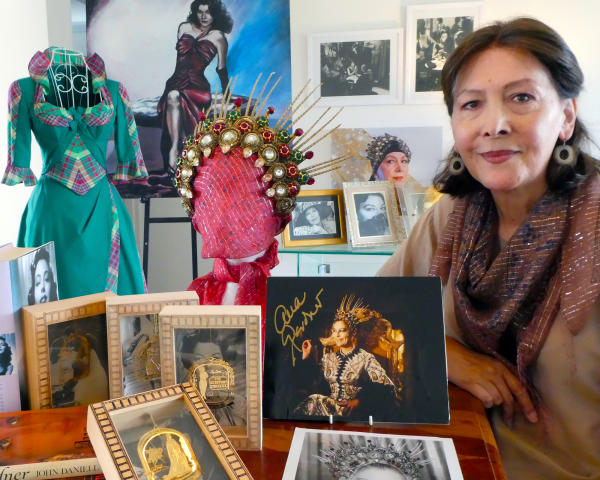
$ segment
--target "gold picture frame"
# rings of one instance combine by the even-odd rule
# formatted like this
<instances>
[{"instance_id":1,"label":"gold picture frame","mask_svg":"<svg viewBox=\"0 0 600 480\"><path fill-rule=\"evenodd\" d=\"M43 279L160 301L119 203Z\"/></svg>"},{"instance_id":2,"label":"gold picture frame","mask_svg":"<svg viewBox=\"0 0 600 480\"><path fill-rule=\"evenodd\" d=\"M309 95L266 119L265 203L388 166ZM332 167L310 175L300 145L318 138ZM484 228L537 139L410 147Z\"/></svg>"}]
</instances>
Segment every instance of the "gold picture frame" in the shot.
<instances>
[{"instance_id":1,"label":"gold picture frame","mask_svg":"<svg viewBox=\"0 0 600 480\"><path fill-rule=\"evenodd\" d=\"M106 327L106 299L115 295L109 292L95 294L23 307L23 323L26 348L27 372L30 405L31 409L40 409L84 405L108 399L108 361Z\"/></svg>"},{"instance_id":2,"label":"gold picture frame","mask_svg":"<svg viewBox=\"0 0 600 480\"><path fill-rule=\"evenodd\" d=\"M106 306L109 368L109 398L114 398L131 395L160 387L160 351L158 316L162 308L168 305L198 305L198 295L192 291L183 291L110 297L106 300Z\"/></svg>"},{"instance_id":3,"label":"gold picture frame","mask_svg":"<svg viewBox=\"0 0 600 480\"><path fill-rule=\"evenodd\" d=\"M144 480L154 478L178 478L191 480L201 478L226 477L233 480L252 480L252 476L197 390L190 383L185 383L94 404L88 407L87 432L106 480Z\"/></svg>"},{"instance_id":4,"label":"gold picture frame","mask_svg":"<svg viewBox=\"0 0 600 480\"><path fill-rule=\"evenodd\" d=\"M166 306L160 313L161 364L162 384L168 385L191 381L199 391L235 447L244 450L260 450L262 445L261 306L220 306Z\"/></svg>"},{"instance_id":5,"label":"gold picture frame","mask_svg":"<svg viewBox=\"0 0 600 480\"><path fill-rule=\"evenodd\" d=\"M343 191L336 189L325 189L323 190L310 190L302 191L296 198L296 206L292 213L292 219L283 232L283 243L285 247L330 245L347 243L346 234L346 225L344 213Z\"/></svg>"},{"instance_id":6,"label":"gold picture frame","mask_svg":"<svg viewBox=\"0 0 600 480\"><path fill-rule=\"evenodd\" d=\"M366 182L343 182L343 188L350 241L353 247L371 246L400 243L406 236L404 226L400 218L393 182L389 181L370 181Z\"/></svg>"}]
</instances>

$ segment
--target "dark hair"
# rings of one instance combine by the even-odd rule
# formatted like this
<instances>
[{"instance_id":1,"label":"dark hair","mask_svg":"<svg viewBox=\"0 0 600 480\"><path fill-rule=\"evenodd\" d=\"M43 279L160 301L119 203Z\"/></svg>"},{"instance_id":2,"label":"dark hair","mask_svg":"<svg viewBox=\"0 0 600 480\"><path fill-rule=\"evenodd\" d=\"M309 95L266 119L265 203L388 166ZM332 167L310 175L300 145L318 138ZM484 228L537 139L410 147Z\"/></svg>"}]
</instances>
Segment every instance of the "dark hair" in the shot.
<instances>
[{"instance_id":1,"label":"dark hair","mask_svg":"<svg viewBox=\"0 0 600 480\"><path fill-rule=\"evenodd\" d=\"M315 203L306 208L301 212L299 216L294 222L294 227L305 226L309 226L311 225L306 218L306 213L309 209L313 208L318 211L321 222L326 218L330 217L334 213L332 209L324 202L318 202L320 203Z\"/></svg>"},{"instance_id":2,"label":"dark hair","mask_svg":"<svg viewBox=\"0 0 600 480\"><path fill-rule=\"evenodd\" d=\"M4 369L5 370L11 365L12 357L12 350L8 342L4 336L0 336L0 340L5 342L5 350L0 355L0 368Z\"/></svg>"},{"instance_id":3,"label":"dark hair","mask_svg":"<svg viewBox=\"0 0 600 480\"><path fill-rule=\"evenodd\" d=\"M577 98L583 86L583 74L575 56L561 36L547 25L533 18L518 18L507 22L499 22L482 28L469 34L450 55L442 70L441 81L444 98L449 115L453 114L454 90L458 76L464 66L479 53L493 47L515 48L533 55L548 71L559 96L564 99ZM598 162L581 151L582 144L589 139L587 132L580 120L576 119L573 135L566 143L573 147L577 156L574 166L562 166L551 160L546 172L546 178L550 191L560 194L570 193L586 178L598 170ZM446 166L434 177L433 184L439 191L458 196L485 189L466 169L461 175L452 175L448 167L448 163L454 151L447 158Z\"/></svg>"},{"instance_id":4,"label":"dark hair","mask_svg":"<svg viewBox=\"0 0 600 480\"><path fill-rule=\"evenodd\" d=\"M200 5L208 5L209 12L213 19L212 29L219 30L225 33L231 33L233 26L233 20L222 1L223 0L194 0L191 5L189 14L187 18L187 21L198 27L198 18L197 16Z\"/></svg>"},{"instance_id":5,"label":"dark hair","mask_svg":"<svg viewBox=\"0 0 600 480\"><path fill-rule=\"evenodd\" d=\"M58 300L57 286L51 266L50 255L47 249L41 246L36 252L32 263L30 267L31 279L31 285L28 294L28 305L32 305L35 304L35 270L40 260L45 260L48 266L49 277L50 281L50 288L48 294L48 301L54 301Z\"/></svg>"}]
</instances>

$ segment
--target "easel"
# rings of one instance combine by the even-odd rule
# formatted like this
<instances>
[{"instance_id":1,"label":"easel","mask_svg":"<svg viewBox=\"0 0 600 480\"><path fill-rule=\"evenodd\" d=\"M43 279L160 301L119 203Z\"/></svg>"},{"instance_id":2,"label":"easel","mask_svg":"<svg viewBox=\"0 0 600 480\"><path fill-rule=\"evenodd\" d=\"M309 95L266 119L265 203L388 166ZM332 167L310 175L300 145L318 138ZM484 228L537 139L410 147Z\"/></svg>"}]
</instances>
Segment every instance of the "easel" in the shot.
<instances>
[{"instance_id":1,"label":"easel","mask_svg":"<svg viewBox=\"0 0 600 480\"><path fill-rule=\"evenodd\" d=\"M157 223L183 223L190 222L191 234L192 263L193 275L193 279L198 278L197 251L197 243L196 232L191 222L191 218L187 217L150 217L150 201L153 197L143 196L140 199L141 203L144 204L144 213L143 258L143 270L145 278L147 279L148 269L149 237L150 224Z\"/></svg>"}]
</instances>

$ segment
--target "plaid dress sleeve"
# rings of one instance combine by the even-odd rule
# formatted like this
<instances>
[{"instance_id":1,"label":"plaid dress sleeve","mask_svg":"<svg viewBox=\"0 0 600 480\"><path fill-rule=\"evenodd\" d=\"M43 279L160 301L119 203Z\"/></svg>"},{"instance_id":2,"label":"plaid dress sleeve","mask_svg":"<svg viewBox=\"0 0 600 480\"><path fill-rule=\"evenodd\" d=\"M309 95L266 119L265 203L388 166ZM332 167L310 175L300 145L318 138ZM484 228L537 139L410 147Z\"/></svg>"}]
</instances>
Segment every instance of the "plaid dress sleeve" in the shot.
<instances>
[{"instance_id":1,"label":"plaid dress sleeve","mask_svg":"<svg viewBox=\"0 0 600 480\"><path fill-rule=\"evenodd\" d=\"M14 81L9 88L8 103L8 160L6 169L2 179L2 183L12 186L22 182L28 186L32 186L36 184L36 179L30 167L31 147L31 120L27 106L27 103L23 101L23 93L19 81Z\"/></svg>"},{"instance_id":2,"label":"plaid dress sleeve","mask_svg":"<svg viewBox=\"0 0 600 480\"><path fill-rule=\"evenodd\" d=\"M127 93L123 85L119 84L119 95L115 102L116 106L115 129L114 135L117 158L117 165L114 180L128 180L139 177L144 177L148 176L141 152L136 124Z\"/></svg>"}]
</instances>

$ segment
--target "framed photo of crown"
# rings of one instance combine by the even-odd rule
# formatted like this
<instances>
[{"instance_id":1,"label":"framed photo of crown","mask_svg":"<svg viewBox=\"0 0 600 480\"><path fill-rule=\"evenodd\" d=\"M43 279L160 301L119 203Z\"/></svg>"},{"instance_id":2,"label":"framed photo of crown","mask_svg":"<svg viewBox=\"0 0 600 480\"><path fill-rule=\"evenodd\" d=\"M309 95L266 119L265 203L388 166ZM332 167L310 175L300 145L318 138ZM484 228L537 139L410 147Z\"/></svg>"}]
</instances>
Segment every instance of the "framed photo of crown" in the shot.
<instances>
[{"instance_id":1,"label":"framed photo of crown","mask_svg":"<svg viewBox=\"0 0 600 480\"><path fill-rule=\"evenodd\" d=\"M344 213L343 196L342 190L308 190L300 193L296 198L296 206L292 213L292 219L283 232L283 242L285 247L304 246L314 246L346 243L346 225Z\"/></svg>"},{"instance_id":2,"label":"framed photo of crown","mask_svg":"<svg viewBox=\"0 0 600 480\"><path fill-rule=\"evenodd\" d=\"M344 197L348 222L348 230L351 243L353 247L368 246L399 243L406 238L404 226L399 216L398 205L394 188L394 183L390 181L372 181L368 182L343 183Z\"/></svg>"},{"instance_id":3,"label":"framed photo of crown","mask_svg":"<svg viewBox=\"0 0 600 480\"><path fill-rule=\"evenodd\" d=\"M106 480L121 480L179 479L196 480L204 479L221 480L252 480L251 475L197 390L188 383L176 385L90 405L88 409L87 432Z\"/></svg>"},{"instance_id":4,"label":"framed photo of crown","mask_svg":"<svg viewBox=\"0 0 600 480\"><path fill-rule=\"evenodd\" d=\"M23 317L30 405L32 409L55 408L89 404L108 399L109 394L108 381L108 358L106 320L106 299L115 295L109 292L23 307Z\"/></svg>"},{"instance_id":5,"label":"framed photo of crown","mask_svg":"<svg viewBox=\"0 0 600 480\"><path fill-rule=\"evenodd\" d=\"M440 279L431 277L362 278L358 277L301 277L297 278L269 277L267 288L267 301L264 382L264 417L273 419L351 422L449 423L449 412Z\"/></svg>"},{"instance_id":6,"label":"framed photo of crown","mask_svg":"<svg viewBox=\"0 0 600 480\"><path fill-rule=\"evenodd\" d=\"M122 397L161 387L159 327L158 314L165 305L198 305L198 295L194 292L185 291L111 297L106 300L109 370L109 388L110 398Z\"/></svg>"},{"instance_id":7,"label":"framed photo of crown","mask_svg":"<svg viewBox=\"0 0 600 480\"><path fill-rule=\"evenodd\" d=\"M381 29L383 30L359 31L313 34L308 37L309 67L309 78L318 79L321 84L320 88L314 92L316 98L321 97L320 105L336 106L399 103L401 99L401 76L403 45L403 29Z\"/></svg>"},{"instance_id":8,"label":"framed photo of crown","mask_svg":"<svg viewBox=\"0 0 600 480\"><path fill-rule=\"evenodd\" d=\"M167 306L160 312L161 364L162 384L167 385L189 382L196 388L235 447L244 450L260 450L262 443L262 423L261 306L235 306Z\"/></svg>"},{"instance_id":9,"label":"framed photo of crown","mask_svg":"<svg viewBox=\"0 0 600 480\"><path fill-rule=\"evenodd\" d=\"M457 455L452 439L446 438L424 437L345 431L319 430L296 428L292 441L282 480L309 480L317 478L330 478L334 480L351 479L382 479L463 480Z\"/></svg>"}]
</instances>

